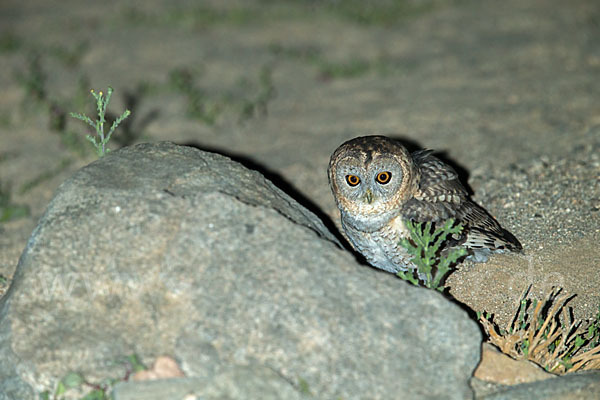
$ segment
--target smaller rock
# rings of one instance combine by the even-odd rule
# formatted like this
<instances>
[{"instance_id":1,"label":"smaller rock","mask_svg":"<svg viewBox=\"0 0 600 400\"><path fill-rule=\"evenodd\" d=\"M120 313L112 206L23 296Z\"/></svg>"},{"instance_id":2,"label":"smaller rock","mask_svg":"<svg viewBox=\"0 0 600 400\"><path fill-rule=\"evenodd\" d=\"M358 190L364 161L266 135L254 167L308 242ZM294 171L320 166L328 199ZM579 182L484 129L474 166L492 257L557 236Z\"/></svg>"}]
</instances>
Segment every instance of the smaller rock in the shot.
<instances>
[{"instance_id":1,"label":"smaller rock","mask_svg":"<svg viewBox=\"0 0 600 400\"><path fill-rule=\"evenodd\" d=\"M497 383L507 385L513 385L547 379L556 377L554 375L546 372L540 367L534 363L527 360L516 360L498 350L496 347L488 343L483 343L482 350L481 361L474 373L475 377L484 381Z\"/></svg>"},{"instance_id":2,"label":"smaller rock","mask_svg":"<svg viewBox=\"0 0 600 400\"><path fill-rule=\"evenodd\" d=\"M179 367L176 361L167 356L160 356L155 361L151 369L139 371L133 375L133 380L138 381L162 379L171 378L184 377L184 374Z\"/></svg>"}]
</instances>

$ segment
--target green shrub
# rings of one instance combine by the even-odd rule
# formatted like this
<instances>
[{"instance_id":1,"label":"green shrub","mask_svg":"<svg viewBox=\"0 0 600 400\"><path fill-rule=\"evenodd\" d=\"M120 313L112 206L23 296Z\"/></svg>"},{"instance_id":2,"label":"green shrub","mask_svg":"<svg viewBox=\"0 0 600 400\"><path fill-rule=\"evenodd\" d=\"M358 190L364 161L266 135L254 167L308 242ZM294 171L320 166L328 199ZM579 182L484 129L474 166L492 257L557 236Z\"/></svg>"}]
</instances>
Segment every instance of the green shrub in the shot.
<instances>
[{"instance_id":1,"label":"green shrub","mask_svg":"<svg viewBox=\"0 0 600 400\"><path fill-rule=\"evenodd\" d=\"M102 91L96 93L92 88L91 93L96 102L98 117L94 122L91 118L84 114L70 112L70 115L74 118L78 119L86 123L95 129L96 136L88 135L86 137L94 146L99 157L102 157L111 150L106 146L115 130L120 124L123 121L131 114L130 110L124 111L112 124L107 134L104 125L106 122L106 110L114 90L109 86L105 97Z\"/></svg>"},{"instance_id":2,"label":"green shrub","mask_svg":"<svg viewBox=\"0 0 600 400\"><path fill-rule=\"evenodd\" d=\"M410 282L416 285L420 284L428 288L443 291L444 289L442 282L445 277L459 258L467 254L466 248L454 248L444 249L444 246L447 242L448 235L460 234L463 228L461 225L455 223L454 219L449 219L445 223L434 230L434 225L430 222L424 223L417 223L410 221L405 221L405 225L410 233L410 239L404 238L399 243L413 256L411 260L416 267L416 270L402 271L396 274L401 278Z\"/></svg>"}]
</instances>

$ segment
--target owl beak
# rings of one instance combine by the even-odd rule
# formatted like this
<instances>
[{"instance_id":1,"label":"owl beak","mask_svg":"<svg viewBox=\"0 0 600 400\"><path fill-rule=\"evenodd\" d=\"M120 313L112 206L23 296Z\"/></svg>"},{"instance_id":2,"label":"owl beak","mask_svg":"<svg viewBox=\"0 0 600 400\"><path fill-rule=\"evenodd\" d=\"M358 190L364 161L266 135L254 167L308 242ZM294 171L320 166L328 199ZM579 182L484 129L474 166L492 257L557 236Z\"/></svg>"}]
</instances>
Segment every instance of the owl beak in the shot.
<instances>
[{"instance_id":1,"label":"owl beak","mask_svg":"<svg viewBox=\"0 0 600 400\"><path fill-rule=\"evenodd\" d=\"M364 200L369 204L371 204L373 201L373 194L370 189L367 189L364 196Z\"/></svg>"}]
</instances>

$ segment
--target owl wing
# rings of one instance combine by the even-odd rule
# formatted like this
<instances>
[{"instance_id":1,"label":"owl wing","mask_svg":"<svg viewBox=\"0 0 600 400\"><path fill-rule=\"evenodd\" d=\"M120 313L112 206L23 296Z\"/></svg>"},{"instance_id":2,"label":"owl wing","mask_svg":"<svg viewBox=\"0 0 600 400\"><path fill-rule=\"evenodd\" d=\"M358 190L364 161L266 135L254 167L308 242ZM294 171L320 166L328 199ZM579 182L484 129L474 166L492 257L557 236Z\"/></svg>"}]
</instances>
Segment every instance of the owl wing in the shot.
<instances>
[{"instance_id":1,"label":"owl wing","mask_svg":"<svg viewBox=\"0 0 600 400\"><path fill-rule=\"evenodd\" d=\"M412 198L403 205L402 214L405 218L420 222L438 222L453 218L465 228L459 243L466 247L475 249L484 248L495 250L507 249L514 251L522 250L522 246L512 234L501 227L499 223L482 208L469 199L467 192L458 179L458 175L453 168L432 155L430 149L412 153L413 160L417 168L419 180L419 184Z\"/></svg>"},{"instance_id":2,"label":"owl wing","mask_svg":"<svg viewBox=\"0 0 600 400\"><path fill-rule=\"evenodd\" d=\"M454 169L431 154L432 150L423 150L411 154L417 171L418 185L413 197L404 204L402 213L405 218L421 222L430 221L434 222L441 221L451 218L456 218L456 211L467 198L467 193L458 179L458 175Z\"/></svg>"}]
</instances>

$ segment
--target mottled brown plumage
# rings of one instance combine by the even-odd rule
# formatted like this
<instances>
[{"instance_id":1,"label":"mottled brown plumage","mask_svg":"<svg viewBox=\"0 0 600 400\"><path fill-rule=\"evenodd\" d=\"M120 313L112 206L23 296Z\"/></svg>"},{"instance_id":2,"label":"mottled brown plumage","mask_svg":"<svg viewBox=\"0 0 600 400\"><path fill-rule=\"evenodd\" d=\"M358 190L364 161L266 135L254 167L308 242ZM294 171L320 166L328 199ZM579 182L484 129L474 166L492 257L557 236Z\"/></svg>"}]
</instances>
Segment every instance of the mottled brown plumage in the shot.
<instances>
[{"instance_id":1,"label":"mottled brown plumage","mask_svg":"<svg viewBox=\"0 0 600 400\"><path fill-rule=\"evenodd\" d=\"M331 187L337 204L340 210L343 229L356 249L363 254L373 266L392 272L413 268L409 255L399 244L400 239L409 236L403 223L407 220L419 222L431 221L437 223L454 217L464 228L460 237L455 237L451 245L467 247L475 261L485 261L489 252L518 251L522 249L520 242L482 208L470 200L454 169L437 158L429 150L419 151L410 154L400 143L383 136L366 136L353 139L341 145L331 157L328 172Z\"/></svg>"}]
</instances>

